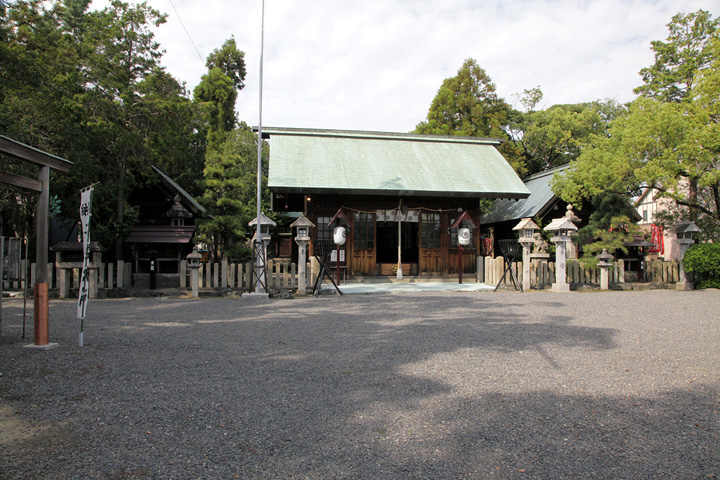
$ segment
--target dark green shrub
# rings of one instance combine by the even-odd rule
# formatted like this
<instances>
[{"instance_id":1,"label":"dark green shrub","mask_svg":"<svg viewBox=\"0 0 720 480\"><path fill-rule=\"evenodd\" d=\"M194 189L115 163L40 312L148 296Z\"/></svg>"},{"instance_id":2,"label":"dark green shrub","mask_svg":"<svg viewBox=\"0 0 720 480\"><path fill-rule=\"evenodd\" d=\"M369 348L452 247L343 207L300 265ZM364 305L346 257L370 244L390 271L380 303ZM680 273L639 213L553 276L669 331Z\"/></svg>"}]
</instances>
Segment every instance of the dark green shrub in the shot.
<instances>
[{"instance_id":1,"label":"dark green shrub","mask_svg":"<svg viewBox=\"0 0 720 480\"><path fill-rule=\"evenodd\" d=\"M691 246L686 253L683 260L683 265L686 271L693 273L695 280L695 284L697 288L720 288L720 244L703 243Z\"/></svg>"}]
</instances>

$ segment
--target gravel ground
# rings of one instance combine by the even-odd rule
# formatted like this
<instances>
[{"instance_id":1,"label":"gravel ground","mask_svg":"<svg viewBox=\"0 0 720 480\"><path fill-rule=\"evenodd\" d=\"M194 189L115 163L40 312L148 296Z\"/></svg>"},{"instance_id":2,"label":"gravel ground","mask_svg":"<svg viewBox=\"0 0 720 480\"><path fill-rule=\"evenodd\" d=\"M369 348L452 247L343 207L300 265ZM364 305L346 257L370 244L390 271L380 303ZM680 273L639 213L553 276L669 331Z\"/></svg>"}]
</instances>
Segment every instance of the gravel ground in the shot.
<instances>
[{"instance_id":1,"label":"gravel ground","mask_svg":"<svg viewBox=\"0 0 720 480\"><path fill-rule=\"evenodd\" d=\"M415 293L300 298L262 302L224 298L192 299L142 298L91 301L85 325L85 347L79 348L75 302L55 300L50 303L50 339L61 346L48 352L24 348L29 340L21 340L22 300L3 301L3 339L0 349L0 479L507 479L697 479L720 478L720 290L685 292L672 291L560 293L539 292ZM29 336L32 340L32 311L28 314Z\"/></svg>"}]
</instances>

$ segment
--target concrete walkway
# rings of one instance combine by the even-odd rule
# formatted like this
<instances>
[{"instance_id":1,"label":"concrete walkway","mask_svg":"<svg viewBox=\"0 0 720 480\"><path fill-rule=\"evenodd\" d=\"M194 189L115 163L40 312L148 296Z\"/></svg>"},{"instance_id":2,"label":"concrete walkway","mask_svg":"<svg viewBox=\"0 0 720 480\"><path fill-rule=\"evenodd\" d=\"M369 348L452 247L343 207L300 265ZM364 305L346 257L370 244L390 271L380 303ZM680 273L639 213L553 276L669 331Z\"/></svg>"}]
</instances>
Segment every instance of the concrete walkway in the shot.
<instances>
[{"instance_id":1,"label":"concrete walkway","mask_svg":"<svg viewBox=\"0 0 720 480\"><path fill-rule=\"evenodd\" d=\"M470 282L461 284L454 282L383 282L361 283L351 283L339 285L340 290L345 294L368 294L389 293L412 292L448 292L452 291L463 292L493 291L495 287L487 284ZM323 294L336 292L334 287L330 284L323 284L321 293Z\"/></svg>"}]
</instances>

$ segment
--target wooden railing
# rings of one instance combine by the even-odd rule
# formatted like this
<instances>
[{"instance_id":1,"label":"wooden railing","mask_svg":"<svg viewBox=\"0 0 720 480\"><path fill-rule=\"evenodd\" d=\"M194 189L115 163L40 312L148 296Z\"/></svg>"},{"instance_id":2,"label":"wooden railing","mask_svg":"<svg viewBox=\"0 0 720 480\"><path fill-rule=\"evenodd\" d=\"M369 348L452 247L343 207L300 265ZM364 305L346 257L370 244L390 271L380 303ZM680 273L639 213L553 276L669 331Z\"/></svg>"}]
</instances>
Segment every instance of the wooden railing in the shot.
<instances>
[{"instance_id":1,"label":"wooden railing","mask_svg":"<svg viewBox=\"0 0 720 480\"><path fill-rule=\"evenodd\" d=\"M638 278L637 272L625 272L624 261L620 260L612 263L609 269L609 283L641 282L669 284L679 282L679 265L677 261L665 261L657 260L646 262L646 269L642 274L642 278ZM585 284L597 286L600 282L600 267L585 267L579 260L568 260L566 270L566 281L570 284L581 285ZM478 261L478 268L482 270L482 274L477 274L478 282L496 285L501 281L505 268L504 257L485 257ZM555 282L555 263L537 260L532 260L531 265L531 287L546 288ZM517 279L522 282L523 271L522 262L515 262L512 267ZM501 284L510 285L512 281L509 272Z\"/></svg>"},{"instance_id":2,"label":"wooden railing","mask_svg":"<svg viewBox=\"0 0 720 480\"><path fill-rule=\"evenodd\" d=\"M202 263L199 269L200 289L227 288L237 290L249 290L251 286L251 263L231 263L226 260L218 263ZM622 261L613 262L610 268L610 283L634 282L641 280L645 282L668 284L679 282L679 265L677 261L656 261L646 262L646 268L641 279L630 272L625 272ZM133 273L131 263L117 262L98 265L97 272L98 289L124 288L134 286L138 276L149 275ZM297 264L282 260L269 260L267 274L268 288L276 290L286 289L293 290L297 288ZM65 292L79 287L80 268L59 268L52 262L48 266L49 288L55 288ZM501 280L505 267L503 257L478 257L476 277L477 282L495 285ZM599 267L586 268L578 260L570 260L567 264L567 283L578 285L584 284L597 285L600 281ZM555 282L555 263L533 260L531 266L531 285L535 288L546 288ZM171 279L173 288L190 289L190 272L185 261L181 261L179 274L159 274ZM24 286L26 265L23 259L21 278L3 281L3 290L22 290ZM311 289L320 270L314 258L307 265L307 288ZM522 283L522 262L515 262L512 267L518 279ZM35 263L30 269L30 278L35 278ZM508 285L512 283L509 273L502 283ZM467 274L466 281L471 278L471 274Z\"/></svg>"}]
</instances>

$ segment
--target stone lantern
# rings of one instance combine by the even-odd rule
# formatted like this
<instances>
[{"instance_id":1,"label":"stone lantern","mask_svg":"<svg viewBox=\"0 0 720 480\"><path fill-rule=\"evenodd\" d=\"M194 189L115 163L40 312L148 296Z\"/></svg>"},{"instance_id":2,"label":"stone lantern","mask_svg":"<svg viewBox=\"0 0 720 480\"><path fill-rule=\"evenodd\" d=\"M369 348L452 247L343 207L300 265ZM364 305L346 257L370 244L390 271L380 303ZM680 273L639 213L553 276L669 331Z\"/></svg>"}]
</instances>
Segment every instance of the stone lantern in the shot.
<instances>
[{"instance_id":1,"label":"stone lantern","mask_svg":"<svg viewBox=\"0 0 720 480\"><path fill-rule=\"evenodd\" d=\"M257 280L255 293L259 295L267 295L267 252L271 237L270 228L276 226L276 223L262 213L260 215L260 238L257 238L257 229L258 219L257 217L250 221L248 225L254 227L255 233L253 234L252 241L254 249L254 253L255 263L253 267L255 273L253 277Z\"/></svg>"},{"instance_id":2,"label":"stone lantern","mask_svg":"<svg viewBox=\"0 0 720 480\"><path fill-rule=\"evenodd\" d=\"M566 278L567 266L566 264L567 260L566 256L568 243L572 242L571 235L574 235L578 228L573 223L568 217L562 217L551 221L551 222L544 230L555 234L550 240L556 244L556 282L552 284L551 290L558 292L565 292L570 291L570 286L567 282Z\"/></svg>"},{"instance_id":3,"label":"stone lantern","mask_svg":"<svg viewBox=\"0 0 720 480\"><path fill-rule=\"evenodd\" d=\"M600 282L600 290L609 290L609 268L614 257L606 251L608 250L603 248L603 251L599 254L596 257L598 261L598 265L601 269Z\"/></svg>"},{"instance_id":4,"label":"stone lantern","mask_svg":"<svg viewBox=\"0 0 720 480\"><path fill-rule=\"evenodd\" d=\"M531 264L530 260L531 248L535 241L534 234L539 228L532 220L531 218L524 218L512 229L519 232L519 242L523 247L523 291L528 291L531 287Z\"/></svg>"},{"instance_id":5,"label":"stone lantern","mask_svg":"<svg viewBox=\"0 0 720 480\"><path fill-rule=\"evenodd\" d=\"M270 227L276 226L276 222L275 222L266 216L261 212L260 223L260 240L265 244L266 248L269 243L271 238L270 231ZM256 227L257 223L257 217L250 221L248 225L252 227ZM253 242L256 240L257 232L255 232L252 238Z\"/></svg>"},{"instance_id":6,"label":"stone lantern","mask_svg":"<svg viewBox=\"0 0 720 480\"><path fill-rule=\"evenodd\" d=\"M201 263L202 256L198 253L196 248L193 248L193 250L186 258L188 266L191 271L191 285L192 297L199 297L199 270Z\"/></svg>"},{"instance_id":7,"label":"stone lantern","mask_svg":"<svg viewBox=\"0 0 720 480\"><path fill-rule=\"evenodd\" d=\"M307 279L306 267L307 261L307 249L310 239L310 229L316 227L313 223L303 215L302 215L289 226L296 229L296 235L295 240L298 246L298 294L306 295Z\"/></svg>"},{"instance_id":8,"label":"stone lantern","mask_svg":"<svg viewBox=\"0 0 720 480\"><path fill-rule=\"evenodd\" d=\"M677 237L677 242L680 248L679 267L679 280L676 284L676 289L681 290L692 290L694 286L693 282L688 279L682 261L687 250L690 246L695 243L693 236L694 233L700 233L701 229L692 221L676 223L672 228L671 232L675 233Z\"/></svg>"}]
</instances>

